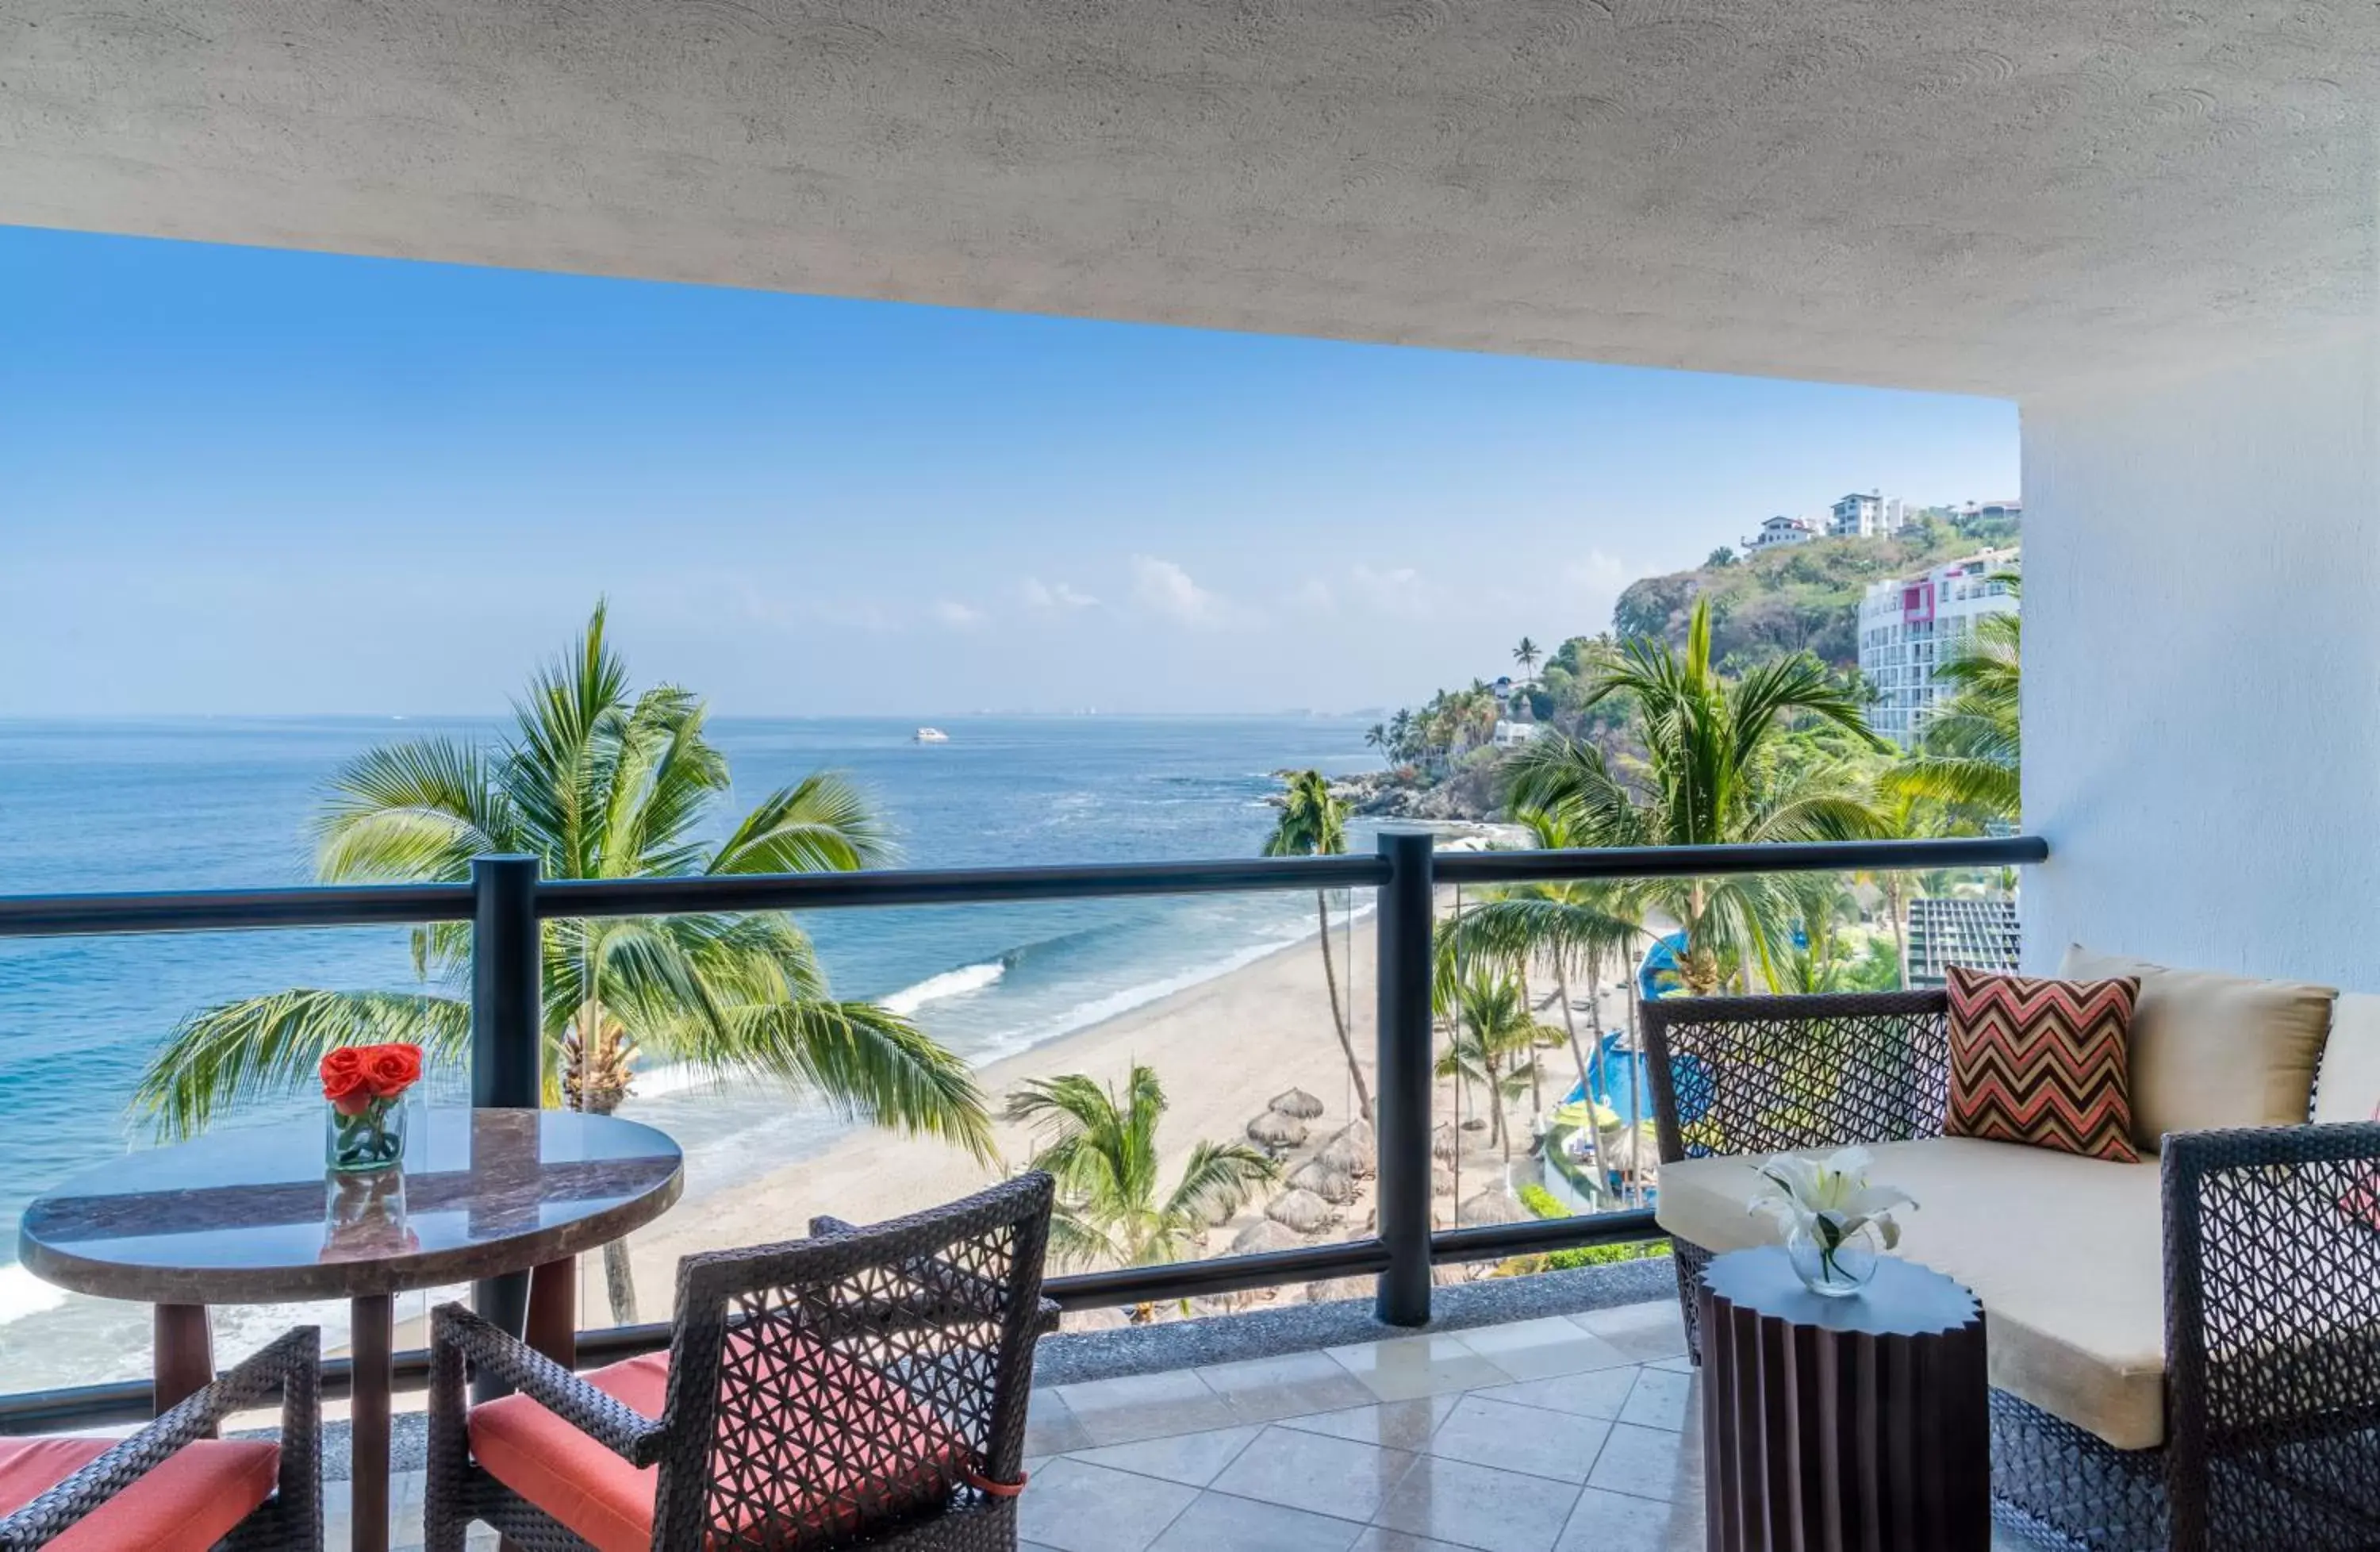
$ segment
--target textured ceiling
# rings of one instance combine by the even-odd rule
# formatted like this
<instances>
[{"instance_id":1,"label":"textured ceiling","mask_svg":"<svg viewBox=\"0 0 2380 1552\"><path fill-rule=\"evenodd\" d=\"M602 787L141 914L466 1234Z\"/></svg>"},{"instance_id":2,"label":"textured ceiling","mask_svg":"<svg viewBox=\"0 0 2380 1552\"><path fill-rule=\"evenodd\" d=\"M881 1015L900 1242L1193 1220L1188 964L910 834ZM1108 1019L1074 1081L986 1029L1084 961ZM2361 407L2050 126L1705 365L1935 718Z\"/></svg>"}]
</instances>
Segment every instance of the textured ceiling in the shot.
<instances>
[{"instance_id":1,"label":"textured ceiling","mask_svg":"<svg viewBox=\"0 0 2380 1552\"><path fill-rule=\"evenodd\" d=\"M2380 9L2372 0L2201 0L2200 6L2083 0L0 0L0 222L1912 386L2024 393L2372 326Z\"/></svg>"}]
</instances>

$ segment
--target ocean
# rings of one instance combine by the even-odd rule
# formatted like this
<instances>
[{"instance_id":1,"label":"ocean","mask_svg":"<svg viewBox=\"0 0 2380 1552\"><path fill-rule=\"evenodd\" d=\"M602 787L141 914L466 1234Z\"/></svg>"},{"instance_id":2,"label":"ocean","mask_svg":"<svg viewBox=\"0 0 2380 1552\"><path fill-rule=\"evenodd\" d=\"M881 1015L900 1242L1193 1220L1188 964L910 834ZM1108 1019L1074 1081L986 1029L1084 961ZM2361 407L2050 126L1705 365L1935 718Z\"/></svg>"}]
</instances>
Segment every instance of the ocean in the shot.
<instances>
[{"instance_id":1,"label":"ocean","mask_svg":"<svg viewBox=\"0 0 2380 1552\"><path fill-rule=\"evenodd\" d=\"M812 770L833 769L859 782L893 830L903 864L923 867L1252 856L1272 824L1273 771L1290 766L1348 772L1373 766L1357 718L980 717L941 720L948 744L917 745L914 721L850 719L717 721L710 725L736 784L718 820ZM0 940L0 1392L145 1375L149 1338L146 1308L62 1295L15 1265L15 1226L26 1202L63 1178L150 1137L127 1106L140 1071L181 1015L211 1002L294 986L408 988L418 986L403 930L377 928ZM375 744L436 733L495 740L501 721L322 718L118 722L0 722L0 894L261 886L311 882L307 822L332 771ZM804 916L838 995L881 1000L980 1064L1235 968L1311 933L1311 898L1274 894L835 911ZM687 1147L689 1198L814 1150L842 1129L831 1115L666 1069L645 1073L625 1112L663 1127ZM218 1358L228 1360L292 1319L291 1310L219 1311ZM251 1108L225 1125L314 1113L301 1097ZM339 1340L343 1311L309 1309ZM459 1093L459 1074L433 1079L444 1095Z\"/></svg>"}]
</instances>

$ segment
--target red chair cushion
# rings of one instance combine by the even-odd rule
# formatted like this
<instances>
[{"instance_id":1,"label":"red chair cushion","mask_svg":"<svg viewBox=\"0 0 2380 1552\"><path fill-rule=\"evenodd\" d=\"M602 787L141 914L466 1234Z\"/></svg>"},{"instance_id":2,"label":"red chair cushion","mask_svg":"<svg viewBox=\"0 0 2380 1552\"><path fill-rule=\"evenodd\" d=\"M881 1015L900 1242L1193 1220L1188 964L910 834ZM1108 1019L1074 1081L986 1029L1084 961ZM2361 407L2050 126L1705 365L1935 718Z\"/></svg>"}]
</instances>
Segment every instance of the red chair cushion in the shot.
<instances>
[{"instance_id":1,"label":"red chair cushion","mask_svg":"<svg viewBox=\"0 0 2380 1552\"><path fill-rule=\"evenodd\" d=\"M271 1497L276 1487L280 1450L271 1442L209 1439L186 1446L50 1543L45 1552L118 1552L136 1547L148 1552L206 1552ZM118 1440L78 1437L0 1437L0 1515L18 1510L105 1452Z\"/></svg>"},{"instance_id":2,"label":"red chair cushion","mask_svg":"<svg viewBox=\"0 0 2380 1552\"><path fill-rule=\"evenodd\" d=\"M793 1535L844 1531L940 1501L973 1469L973 1453L934 1413L900 1386L827 1348L780 1334L765 1359L734 1338L723 1367L738 1386L777 1393L780 1415L762 1430L782 1443L738 1440L724 1420L709 1468L736 1546L771 1546ZM637 1468L527 1396L516 1394L474 1407L468 1420L469 1448L481 1468L601 1552L648 1552L652 1545L658 1468ZM586 1381L638 1413L657 1418L665 1405L669 1357L654 1353L584 1375ZM770 1471L752 1458L770 1449L806 1458L800 1482ZM792 1362L775 1356L790 1347ZM712 1523L713 1545L723 1526Z\"/></svg>"}]
</instances>

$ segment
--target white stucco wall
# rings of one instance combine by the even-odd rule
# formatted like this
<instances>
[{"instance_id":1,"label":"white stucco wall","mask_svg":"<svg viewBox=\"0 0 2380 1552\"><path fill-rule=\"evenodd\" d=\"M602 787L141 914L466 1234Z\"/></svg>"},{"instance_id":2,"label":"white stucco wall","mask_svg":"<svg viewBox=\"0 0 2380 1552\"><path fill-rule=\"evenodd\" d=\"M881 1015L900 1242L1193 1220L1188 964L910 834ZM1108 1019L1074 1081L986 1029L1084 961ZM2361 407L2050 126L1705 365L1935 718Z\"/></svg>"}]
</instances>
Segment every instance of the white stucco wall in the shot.
<instances>
[{"instance_id":1,"label":"white stucco wall","mask_svg":"<svg viewBox=\"0 0 2380 1552\"><path fill-rule=\"evenodd\" d=\"M2050 840L2052 861L2027 875L2023 957L2035 974L2050 969L2070 939L2179 964L2314 978L2351 989L2380 990L2380 352L2368 338L2120 395L2025 403L2024 801L2026 826Z\"/></svg>"}]
</instances>

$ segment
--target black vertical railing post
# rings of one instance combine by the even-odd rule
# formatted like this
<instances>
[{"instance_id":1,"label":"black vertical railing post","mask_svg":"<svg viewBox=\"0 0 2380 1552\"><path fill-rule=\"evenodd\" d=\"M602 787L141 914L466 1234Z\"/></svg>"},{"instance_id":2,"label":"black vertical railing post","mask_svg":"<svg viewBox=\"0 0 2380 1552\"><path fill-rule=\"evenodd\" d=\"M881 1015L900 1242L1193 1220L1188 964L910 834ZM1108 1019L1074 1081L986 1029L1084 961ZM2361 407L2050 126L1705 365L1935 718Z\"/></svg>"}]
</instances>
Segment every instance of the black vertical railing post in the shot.
<instances>
[{"instance_id":1,"label":"black vertical railing post","mask_svg":"<svg viewBox=\"0 0 2380 1552\"><path fill-rule=\"evenodd\" d=\"M471 1101L473 1108L538 1108L541 1103L541 954L536 897L540 867L535 856L505 855L476 856L470 868L474 898L472 969ZM479 1280L474 1284L473 1303L480 1316L514 1336L525 1331L529 1278L524 1271Z\"/></svg>"},{"instance_id":2,"label":"black vertical railing post","mask_svg":"<svg viewBox=\"0 0 2380 1552\"><path fill-rule=\"evenodd\" d=\"M1376 1314L1382 1322L1401 1326L1424 1326L1431 1316L1432 1267L1430 1257L1433 928L1434 925L1433 841L1428 832L1383 831L1378 838L1378 851L1390 869L1377 904L1377 1099L1374 1118L1379 1184L1378 1232L1390 1262L1378 1282Z\"/></svg>"}]
</instances>

